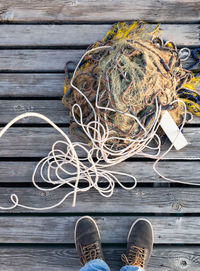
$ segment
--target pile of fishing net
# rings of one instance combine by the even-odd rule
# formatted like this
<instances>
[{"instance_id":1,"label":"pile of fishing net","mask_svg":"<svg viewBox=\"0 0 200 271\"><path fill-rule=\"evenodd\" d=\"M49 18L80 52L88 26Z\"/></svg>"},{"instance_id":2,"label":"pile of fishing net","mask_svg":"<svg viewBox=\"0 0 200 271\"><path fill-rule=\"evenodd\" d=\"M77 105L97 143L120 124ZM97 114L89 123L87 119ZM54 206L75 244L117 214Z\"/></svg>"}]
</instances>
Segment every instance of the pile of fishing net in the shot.
<instances>
[{"instance_id":1,"label":"pile of fishing net","mask_svg":"<svg viewBox=\"0 0 200 271\"><path fill-rule=\"evenodd\" d=\"M177 125L180 126L183 122L185 115L185 104L179 99L180 93L183 89L184 85L192 83L193 86L196 80L190 71L182 68L180 56L174 42L164 42L158 36L160 33L159 26L154 26L140 22L135 22L131 24L121 23L115 24L102 41L96 43L89 47L87 51L81 59L72 77L67 70L66 76L65 93L63 99L63 103L70 109L71 115L71 123L70 127L71 133L86 141L102 155L102 159L109 162L109 157L115 157L115 159L123 160L131 156L136 153L141 153L144 148L151 148L149 144L153 140L159 145L162 132L158 125L163 112L167 110Z\"/></svg>"}]
</instances>

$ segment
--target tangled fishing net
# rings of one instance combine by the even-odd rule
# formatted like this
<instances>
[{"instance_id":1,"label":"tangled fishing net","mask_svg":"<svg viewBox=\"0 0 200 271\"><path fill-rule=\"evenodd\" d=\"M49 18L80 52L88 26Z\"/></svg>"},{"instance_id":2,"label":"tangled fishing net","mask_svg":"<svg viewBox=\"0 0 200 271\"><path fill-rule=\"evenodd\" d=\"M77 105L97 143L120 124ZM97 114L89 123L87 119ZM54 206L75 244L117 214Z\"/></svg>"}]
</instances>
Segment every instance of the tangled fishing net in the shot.
<instances>
[{"instance_id":1,"label":"tangled fishing net","mask_svg":"<svg viewBox=\"0 0 200 271\"><path fill-rule=\"evenodd\" d=\"M156 168L157 163L173 148L173 143L167 151L161 154L161 139L164 133L160 126L160 122L164 113L169 112L170 116L180 129L180 134L186 120L186 107L193 114L200 115L200 94L195 90L200 81L192 72L182 67L182 62L186 59L171 41L165 42L159 37L160 33L159 26L155 27L141 22L135 22L131 24L121 23L115 24L102 41L90 46L77 65L73 74L66 68L65 93L63 99L64 105L69 108L71 117L70 128L71 134L79 138L79 142L72 142L66 133L44 115L32 112L23 114L15 118L0 131L0 137L17 121L25 117L37 117L47 122L63 136L64 140L55 142L49 154L38 163L32 175L32 182L39 191L51 192L67 184L70 189L57 203L52 203L51 206L39 207L21 203L16 193L11 195L12 206L0 208L5 210L12 209L18 206L29 209L38 210L47 210L58 206L66 200L69 196L73 195L73 206L75 206L77 192L85 192L94 187L104 198L112 196L116 184L127 190L134 189L137 183L136 178L130 174L114 171L109 168L135 155L139 155L156 159L153 167L156 172L167 181L188 183L164 177ZM133 185L126 187L121 181L125 176L132 180ZM39 184L41 180L52 187L44 187ZM84 181L85 187L79 186L80 180ZM100 186L103 181L105 186ZM40 178L36 177L39 172Z\"/></svg>"},{"instance_id":2,"label":"tangled fishing net","mask_svg":"<svg viewBox=\"0 0 200 271\"><path fill-rule=\"evenodd\" d=\"M159 26L155 27L141 22L134 22L133 24L119 23L114 25L103 40L92 45L81 60L72 77L67 73L65 89L65 94L63 98L63 103L70 109L72 120L70 127L71 133L88 142L106 162L121 161L137 153L141 153L145 148L150 148L149 144L154 138L159 146L160 143L160 136L163 132L159 128L159 123L162 113L167 110L177 125L179 126L183 123L185 112L185 106L183 102L179 100L179 92L183 87L194 79L190 71L182 68L180 56L176 47L173 42L164 42L158 36L160 31Z\"/></svg>"}]
</instances>

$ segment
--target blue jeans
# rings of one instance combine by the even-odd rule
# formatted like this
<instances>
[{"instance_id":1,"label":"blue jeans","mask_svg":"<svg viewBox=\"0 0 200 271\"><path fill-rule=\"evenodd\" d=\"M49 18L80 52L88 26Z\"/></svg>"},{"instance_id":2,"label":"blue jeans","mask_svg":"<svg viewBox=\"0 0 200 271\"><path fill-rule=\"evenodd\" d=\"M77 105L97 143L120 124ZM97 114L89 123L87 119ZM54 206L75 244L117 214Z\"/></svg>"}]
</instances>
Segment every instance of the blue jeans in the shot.
<instances>
[{"instance_id":1,"label":"blue jeans","mask_svg":"<svg viewBox=\"0 0 200 271\"><path fill-rule=\"evenodd\" d=\"M79 270L82 271L110 271L110 269L106 263L102 260L96 259L98 260L93 260L89 262L83 267ZM127 265L127 266L122 267L120 271L144 271L144 269L134 266Z\"/></svg>"}]
</instances>

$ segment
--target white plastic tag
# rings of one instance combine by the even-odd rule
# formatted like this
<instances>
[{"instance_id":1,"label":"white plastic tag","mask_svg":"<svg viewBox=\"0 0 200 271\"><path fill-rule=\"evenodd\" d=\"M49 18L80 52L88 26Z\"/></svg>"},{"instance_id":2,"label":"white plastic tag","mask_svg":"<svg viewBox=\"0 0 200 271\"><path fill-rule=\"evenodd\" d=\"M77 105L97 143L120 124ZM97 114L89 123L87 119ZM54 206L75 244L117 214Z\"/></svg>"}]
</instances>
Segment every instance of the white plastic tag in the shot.
<instances>
[{"instance_id":1,"label":"white plastic tag","mask_svg":"<svg viewBox=\"0 0 200 271\"><path fill-rule=\"evenodd\" d=\"M168 111L165 111L162 116L160 123L160 125L169 139L172 143L176 149L177 150L179 150L186 146L188 143L186 139L176 124Z\"/></svg>"}]
</instances>

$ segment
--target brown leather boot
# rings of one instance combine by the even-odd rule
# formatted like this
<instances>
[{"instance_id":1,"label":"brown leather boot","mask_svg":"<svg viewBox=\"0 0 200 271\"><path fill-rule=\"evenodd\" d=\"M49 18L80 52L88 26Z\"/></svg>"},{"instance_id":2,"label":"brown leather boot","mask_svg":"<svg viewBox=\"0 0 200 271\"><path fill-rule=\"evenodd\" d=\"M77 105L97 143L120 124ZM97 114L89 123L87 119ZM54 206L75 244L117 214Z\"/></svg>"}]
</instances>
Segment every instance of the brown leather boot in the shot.
<instances>
[{"instance_id":1,"label":"brown leather boot","mask_svg":"<svg viewBox=\"0 0 200 271\"><path fill-rule=\"evenodd\" d=\"M104 260L101 244L99 230L96 223L92 218L88 216L84 216L79 219L76 223L75 228L75 244L77 252L80 258L81 264L84 265L90 261L97 259L101 259Z\"/></svg>"},{"instance_id":2,"label":"brown leather boot","mask_svg":"<svg viewBox=\"0 0 200 271\"><path fill-rule=\"evenodd\" d=\"M153 231L151 223L148 220L144 219L137 219L132 225L128 235L127 244L127 255L123 254L122 256L122 260L125 264L126 265L131 265L139 267L145 269L149 261L153 248Z\"/></svg>"}]
</instances>

